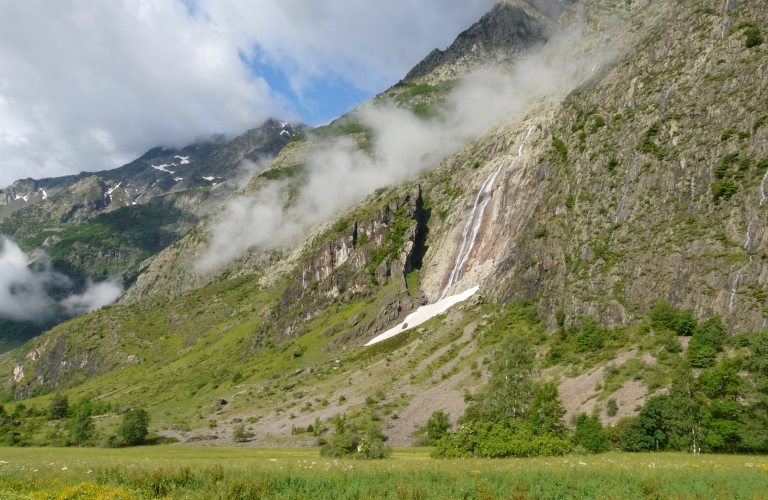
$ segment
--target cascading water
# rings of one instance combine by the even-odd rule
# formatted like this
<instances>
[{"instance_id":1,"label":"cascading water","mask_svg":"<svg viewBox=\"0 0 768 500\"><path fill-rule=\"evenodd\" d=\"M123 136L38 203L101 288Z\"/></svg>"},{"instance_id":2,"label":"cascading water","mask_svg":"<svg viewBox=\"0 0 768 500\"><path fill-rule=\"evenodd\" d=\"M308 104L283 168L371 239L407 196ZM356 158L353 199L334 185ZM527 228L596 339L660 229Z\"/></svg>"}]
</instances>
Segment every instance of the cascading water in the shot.
<instances>
[{"instance_id":1,"label":"cascading water","mask_svg":"<svg viewBox=\"0 0 768 500\"><path fill-rule=\"evenodd\" d=\"M523 140L519 148L518 155L519 157L522 156L523 149L525 144L525 140L530 136L535 127L532 126L528 131Z\"/></svg>"},{"instance_id":2,"label":"cascading water","mask_svg":"<svg viewBox=\"0 0 768 500\"><path fill-rule=\"evenodd\" d=\"M724 17L722 29L721 38L722 39L724 38L727 25L727 15L730 3L730 0L727 0L726 3L723 13L723 17Z\"/></svg>"},{"instance_id":3,"label":"cascading water","mask_svg":"<svg viewBox=\"0 0 768 500\"><path fill-rule=\"evenodd\" d=\"M491 198L493 184L506 162L502 161L499 165L486 179L479 191L469 217L462 233L462 240L458 254L447 284L442 293L440 301L446 296L449 288L461 278L461 270L468 260L476 242L476 238L482 223L485 210Z\"/></svg>"},{"instance_id":4,"label":"cascading water","mask_svg":"<svg viewBox=\"0 0 768 500\"><path fill-rule=\"evenodd\" d=\"M747 266L753 262L753 256L750 255L749 259L749 263L742 267L738 270L734 279L731 291L731 295L729 305L729 312L732 310L734 299L737 292L741 273ZM752 232L757 216L756 214L755 217L751 220L747 229L746 238L743 248L749 253L752 242ZM764 175L761 185L760 201L758 207L758 211L762 207L766 200L765 189L765 184L768 177L768 172Z\"/></svg>"},{"instance_id":5,"label":"cascading water","mask_svg":"<svg viewBox=\"0 0 768 500\"><path fill-rule=\"evenodd\" d=\"M734 299L738 289L738 287L740 276L744 268L740 268L737 272L733 282L732 289L729 306L729 312L732 310Z\"/></svg>"}]
</instances>

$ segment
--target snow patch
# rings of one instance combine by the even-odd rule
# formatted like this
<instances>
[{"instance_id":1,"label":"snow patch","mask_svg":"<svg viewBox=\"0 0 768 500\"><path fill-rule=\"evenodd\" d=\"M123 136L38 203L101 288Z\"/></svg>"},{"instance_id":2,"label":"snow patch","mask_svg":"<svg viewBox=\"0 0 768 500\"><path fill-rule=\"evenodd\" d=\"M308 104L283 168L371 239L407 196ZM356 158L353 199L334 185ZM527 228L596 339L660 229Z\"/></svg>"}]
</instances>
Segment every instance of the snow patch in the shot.
<instances>
[{"instance_id":1,"label":"snow patch","mask_svg":"<svg viewBox=\"0 0 768 500\"><path fill-rule=\"evenodd\" d=\"M174 181L179 182L183 180L183 178L179 177L174 177Z\"/></svg>"},{"instance_id":2,"label":"snow patch","mask_svg":"<svg viewBox=\"0 0 768 500\"><path fill-rule=\"evenodd\" d=\"M281 129L282 128L284 128L288 126L289 125L288 122L280 122Z\"/></svg>"},{"instance_id":3,"label":"snow patch","mask_svg":"<svg viewBox=\"0 0 768 500\"><path fill-rule=\"evenodd\" d=\"M457 304L465 301L474 295L479 291L479 285L460 294L451 296L440 300L433 304L421 307L406 317L404 321L393 328L378 336L365 345L370 346L393 337L403 332L418 326L444 312L453 306Z\"/></svg>"},{"instance_id":4,"label":"snow patch","mask_svg":"<svg viewBox=\"0 0 768 500\"><path fill-rule=\"evenodd\" d=\"M157 166L151 165L154 169L162 171L167 173L174 174L175 172L168 170L167 171L167 167L174 167L178 166L177 164L173 163L171 164L165 164Z\"/></svg>"},{"instance_id":5,"label":"snow patch","mask_svg":"<svg viewBox=\"0 0 768 500\"><path fill-rule=\"evenodd\" d=\"M181 165L185 165L190 163L189 158L190 157L186 157L178 156L179 155L173 157L176 158L180 159L180 163Z\"/></svg>"},{"instance_id":6,"label":"snow patch","mask_svg":"<svg viewBox=\"0 0 768 500\"><path fill-rule=\"evenodd\" d=\"M111 195L114 191L118 189L122 183L123 182L119 182L115 187L108 190L108 195Z\"/></svg>"},{"instance_id":7,"label":"snow patch","mask_svg":"<svg viewBox=\"0 0 768 500\"><path fill-rule=\"evenodd\" d=\"M289 138L291 134L287 131L286 130L282 130L280 133L280 135L283 135L284 134L289 136Z\"/></svg>"},{"instance_id":8,"label":"snow patch","mask_svg":"<svg viewBox=\"0 0 768 500\"><path fill-rule=\"evenodd\" d=\"M218 177L202 177L203 179L208 181L211 182L217 178Z\"/></svg>"}]
</instances>

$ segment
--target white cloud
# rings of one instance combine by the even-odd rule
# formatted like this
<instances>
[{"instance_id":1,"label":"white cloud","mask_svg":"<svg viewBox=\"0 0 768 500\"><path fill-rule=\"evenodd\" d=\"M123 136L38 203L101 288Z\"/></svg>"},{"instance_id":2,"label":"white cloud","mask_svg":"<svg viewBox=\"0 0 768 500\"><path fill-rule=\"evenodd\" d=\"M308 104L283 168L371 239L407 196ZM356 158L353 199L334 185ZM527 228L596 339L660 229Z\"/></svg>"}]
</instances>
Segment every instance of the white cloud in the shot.
<instances>
[{"instance_id":1,"label":"white cloud","mask_svg":"<svg viewBox=\"0 0 768 500\"><path fill-rule=\"evenodd\" d=\"M288 187L280 183L272 183L255 195L242 196L229 200L225 210L212 219L210 247L194 265L198 271L211 271L235 258L251 247L276 248L290 243L314 225L326 220L379 188L407 180L429 170L479 136L497 121L513 115L525 105L549 93L559 93L575 83L569 74L574 68L568 64L561 64L554 68L538 62L536 57L519 62L511 74L504 74L491 70L480 70L467 77L451 93L442 113L435 120L422 120L410 110L388 105L367 105L355 117L374 131L373 156L363 152L351 140L343 138L312 154L306 164L307 178L290 208L284 209Z\"/></svg>"},{"instance_id":2,"label":"white cloud","mask_svg":"<svg viewBox=\"0 0 768 500\"><path fill-rule=\"evenodd\" d=\"M123 292L122 286L114 282L88 283L84 292L79 295L71 294L63 299L58 300L52 296L64 294L72 287L71 281L65 276L46 267L42 269L33 269L28 266L27 255L12 241L3 237L0 241L0 317L18 321L45 322L55 318L70 317L94 311L114 302Z\"/></svg>"},{"instance_id":3,"label":"white cloud","mask_svg":"<svg viewBox=\"0 0 768 500\"><path fill-rule=\"evenodd\" d=\"M325 0L116 0L107 2L96 0L0 0L0 159L0 187L22 177L39 177L114 167L131 160L155 145L183 145L198 137L215 133L236 134L272 115L285 116L286 101L260 77L251 73L240 56L257 58L282 68L299 93L318 78L343 78L358 88L377 92L401 77L435 46L445 47L453 38L492 6L494 0L427 0L423 1Z\"/></svg>"}]
</instances>

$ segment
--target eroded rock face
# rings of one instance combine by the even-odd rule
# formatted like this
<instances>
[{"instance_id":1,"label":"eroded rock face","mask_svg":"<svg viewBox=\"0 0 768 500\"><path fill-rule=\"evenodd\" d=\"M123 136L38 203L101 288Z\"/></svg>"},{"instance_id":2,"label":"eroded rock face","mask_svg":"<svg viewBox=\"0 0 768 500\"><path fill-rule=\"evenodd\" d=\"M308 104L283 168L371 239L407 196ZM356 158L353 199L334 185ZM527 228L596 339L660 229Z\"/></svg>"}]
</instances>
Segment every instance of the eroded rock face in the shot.
<instances>
[{"instance_id":1,"label":"eroded rock face","mask_svg":"<svg viewBox=\"0 0 768 500\"><path fill-rule=\"evenodd\" d=\"M345 301L356 295L367 295L377 286L382 286L392 279L399 279L405 289L405 275L421 265L418 254L426 229L427 216L424 211L421 187L418 186L409 192L382 205L374 216L359 220L343 219L334 229L332 234L314 246L309 256L301 260L279 302L275 316L275 330L282 335L291 334L325 308L332 300ZM384 307L390 312L383 312L375 319L356 329L358 335L370 330L380 323L385 324L398 316L405 306L406 310L413 308L414 301L406 295L396 305Z\"/></svg>"},{"instance_id":2,"label":"eroded rock face","mask_svg":"<svg viewBox=\"0 0 768 500\"><path fill-rule=\"evenodd\" d=\"M555 32L557 20L564 11L576 2L572 0L561 1L557 0L502 0L497 3L490 12L485 15L476 23L458 36L456 40L444 51L435 49L406 75L404 81L410 82L433 73L456 69L457 74L463 72L459 67L463 67L464 71L485 64L503 64L519 58L531 52L534 48L544 45Z\"/></svg>"}]
</instances>

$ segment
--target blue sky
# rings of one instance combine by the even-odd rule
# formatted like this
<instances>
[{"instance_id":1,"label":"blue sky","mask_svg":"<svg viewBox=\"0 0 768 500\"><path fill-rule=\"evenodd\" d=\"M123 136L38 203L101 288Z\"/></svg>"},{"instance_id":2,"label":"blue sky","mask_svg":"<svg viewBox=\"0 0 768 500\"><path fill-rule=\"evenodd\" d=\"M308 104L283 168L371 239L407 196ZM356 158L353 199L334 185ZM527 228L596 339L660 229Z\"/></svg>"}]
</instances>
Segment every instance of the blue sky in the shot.
<instances>
[{"instance_id":1,"label":"blue sky","mask_svg":"<svg viewBox=\"0 0 768 500\"><path fill-rule=\"evenodd\" d=\"M314 127L326 124L348 111L358 106L375 95L374 92L359 89L351 82L340 75L330 73L317 77L310 77L308 82L299 90L294 89L290 82L290 78L284 69L275 64L266 63L254 58L250 60L243 58L244 62L254 75L265 79L271 89L283 95L289 101L288 110L296 114L305 123Z\"/></svg>"}]
</instances>

